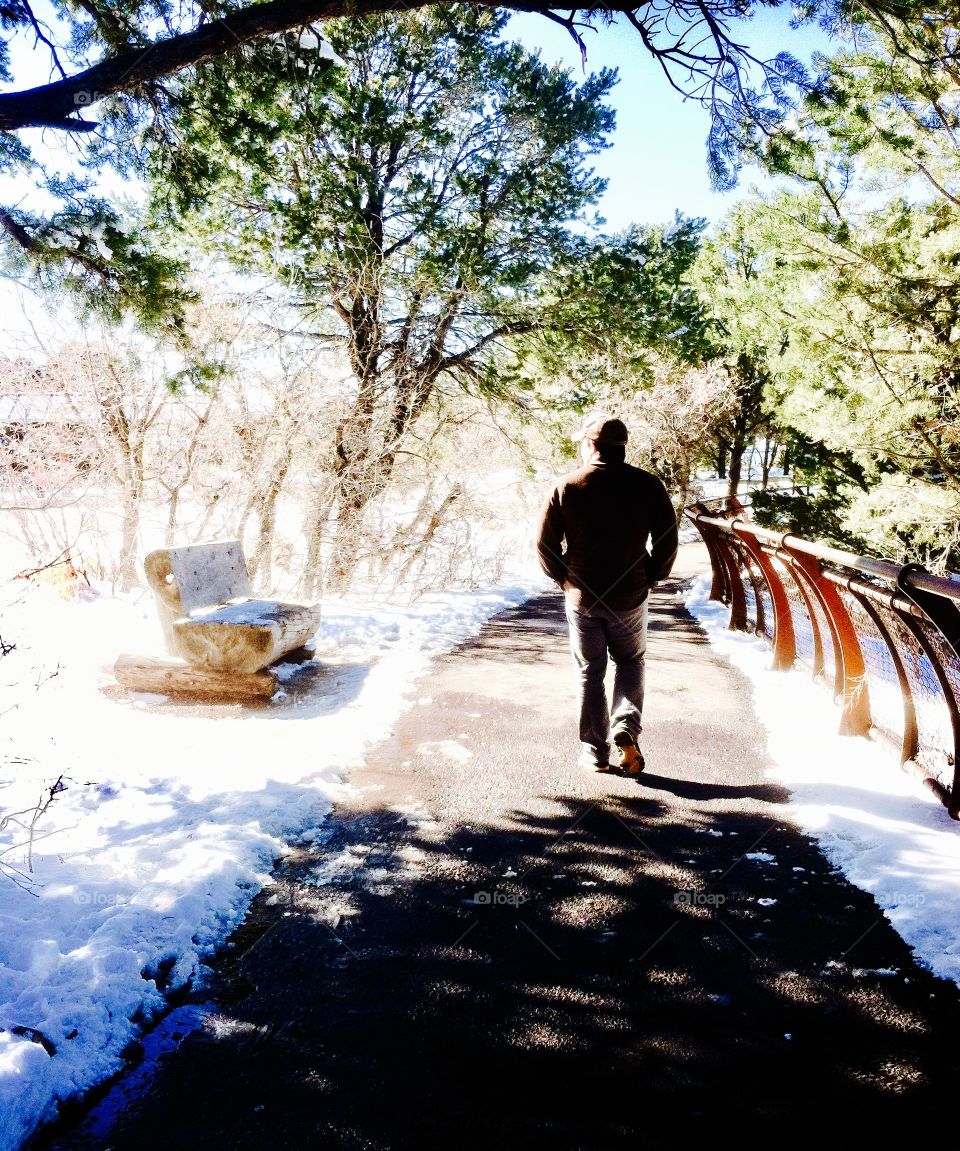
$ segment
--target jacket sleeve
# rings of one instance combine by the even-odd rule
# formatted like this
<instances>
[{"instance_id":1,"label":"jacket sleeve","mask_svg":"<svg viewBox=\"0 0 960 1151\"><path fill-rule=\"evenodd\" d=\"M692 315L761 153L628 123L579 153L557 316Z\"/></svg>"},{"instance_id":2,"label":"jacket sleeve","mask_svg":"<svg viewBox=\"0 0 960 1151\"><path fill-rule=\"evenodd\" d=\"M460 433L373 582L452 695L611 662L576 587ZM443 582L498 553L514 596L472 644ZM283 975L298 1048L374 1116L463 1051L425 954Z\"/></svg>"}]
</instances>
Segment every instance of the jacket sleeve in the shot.
<instances>
[{"instance_id":1,"label":"jacket sleeve","mask_svg":"<svg viewBox=\"0 0 960 1151\"><path fill-rule=\"evenodd\" d=\"M567 566L562 550L564 535L563 517L560 502L559 487L554 489L552 495L543 508L538 529L536 545L540 565L545 574L562 587L567 577Z\"/></svg>"},{"instance_id":2,"label":"jacket sleeve","mask_svg":"<svg viewBox=\"0 0 960 1151\"><path fill-rule=\"evenodd\" d=\"M652 486L651 501L650 531L651 553L648 559L648 578L651 586L667 577L670 573L677 558L679 542L676 515L672 502L662 481L654 477Z\"/></svg>"}]
</instances>

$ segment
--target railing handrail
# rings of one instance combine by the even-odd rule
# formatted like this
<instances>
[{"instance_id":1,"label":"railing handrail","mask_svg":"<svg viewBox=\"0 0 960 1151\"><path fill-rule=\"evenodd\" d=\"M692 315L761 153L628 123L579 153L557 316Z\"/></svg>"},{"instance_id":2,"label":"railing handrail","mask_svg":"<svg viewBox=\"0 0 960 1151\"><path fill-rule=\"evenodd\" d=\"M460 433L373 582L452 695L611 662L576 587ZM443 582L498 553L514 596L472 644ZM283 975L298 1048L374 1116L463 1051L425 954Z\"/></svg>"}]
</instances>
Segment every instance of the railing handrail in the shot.
<instances>
[{"instance_id":1,"label":"railing handrail","mask_svg":"<svg viewBox=\"0 0 960 1151\"><path fill-rule=\"evenodd\" d=\"M779 532L761 527L753 522L740 517L726 518L688 511L687 515L692 520L735 534L738 527L746 530L757 539L776 547L804 553L831 564L883 579L902 589L906 587L929 592L960 603L960 576L939 577L914 564L900 565L844 551L822 543L806 540L790 532Z\"/></svg>"}]
</instances>

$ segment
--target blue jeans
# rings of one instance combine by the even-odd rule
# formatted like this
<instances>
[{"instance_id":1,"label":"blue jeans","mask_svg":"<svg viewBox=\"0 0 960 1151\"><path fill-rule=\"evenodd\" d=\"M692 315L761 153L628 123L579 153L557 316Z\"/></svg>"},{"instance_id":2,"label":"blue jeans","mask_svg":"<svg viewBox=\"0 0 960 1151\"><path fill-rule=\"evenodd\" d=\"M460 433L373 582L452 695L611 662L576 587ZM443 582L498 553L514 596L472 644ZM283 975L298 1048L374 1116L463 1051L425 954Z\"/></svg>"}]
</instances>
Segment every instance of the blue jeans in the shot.
<instances>
[{"instance_id":1,"label":"blue jeans","mask_svg":"<svg viewBox=\"0 0 960 1151\"><path fill-rule=\"evenodd\" d=\"M627 611L615 611L600 604L588 611L572 608L569 597L564 597L572 654L579 676L579 734L584 756L604 765L609 762L611 736L625 731L637 742L641 731L645 676L645 660L649 597L638 607ZM605 683L608 655L616 665L611 712L608 706Z\"/></svg>"}]
</instances>

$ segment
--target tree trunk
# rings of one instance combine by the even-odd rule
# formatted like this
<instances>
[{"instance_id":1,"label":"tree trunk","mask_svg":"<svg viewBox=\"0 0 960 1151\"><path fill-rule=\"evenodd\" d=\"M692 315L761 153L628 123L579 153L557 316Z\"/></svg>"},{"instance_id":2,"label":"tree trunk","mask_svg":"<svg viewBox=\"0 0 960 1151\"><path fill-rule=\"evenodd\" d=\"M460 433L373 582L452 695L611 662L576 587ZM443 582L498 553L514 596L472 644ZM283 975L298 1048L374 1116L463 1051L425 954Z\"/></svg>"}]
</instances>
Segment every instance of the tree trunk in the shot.
<instances>
[{"instance_id":1,"label":"tree trunk","mask_svg":"<svg viewBox=\"0 0 960 1151\"><path fill-rule=\"evenodd\" d=\"M179 498L181 488L178 486L170 490L167 512L167 519L164 537L166 547L173 546L176 532L176 525L178 512Z\"/></svg>"},{"instance_id":2,"label":"tree trunk","mask_svg":"<svg viewBox=\"0 0 960 1151\"><path fill-rule=\"evenodd\" d=\"M684 510L689 496L691 476L692 471L689 453L683 452L681 456L681 464L679 480L679 501L676 513L678 527L681 526Z\"/></svg>"},{"instance_id":3,"label":"tree trunk","mask_svg":"<svg viewBox=\"0 0 960 1151\"><path fill-rule=\"evenodd\" d=\"M278 463L276 472L270 484L259 492L257 511L259 524L257 541L252 558L250 570L251 584L257 579L266 579L268 585L272 577L272 560L276 520L276 505L291 464L291 453L288 449Z\"/></svg>"},{"instance_id":4,"label":"tree trunk","mask_svg":"<svg viewBox=\"0 0 960 1151\"><path fill-rule=\"evenodd\" d=\"M334 592L341 593L347 590L362 559L364 548L364 526L366 509L372 497L358 493L347 499L341 493L337 501L337 516L326 582Z\"/></svg>"},{"instance_id":5,"label":"tree trunk","mask_svg":"<svg viewBox=\"0 0 960 1151\"><path fill-rule=\"evenodd\" d=\"M140 507L142 492L139 485L124 492L124 502L121 535L120 567L118 576L120 592L130 592L137 585L137 573L136 568Z\"/></svg>"},{"instance_id":6,"label":"tree trunk","mask_svg":"<svg viewBox=\"0 0 960 1151\"><path fill-rule=\"evenodd\" d=\"M764 448L762 466L762 487L765 491L769 487L770 473L775 462L779 446L775 437L767 436L764 441Z\"/></svg>"},{"instance_id":7,"label":"tree trunk","mask_svg":"<svg viewBox=\"0 0 960 1151\"><path fill-rule=\"evenodd\" d=\"M337 430L336 454L339 462L335 482L334 499L337 511L331 558L327 571L328 583L337 592L345 591L353 577L366 549L365 529L366 511L369 505L387 490L391 480L400 439L414 421L412 416L403 425L385 433L382 439L371 431L366 412L360 412L357 417L342 423ZM402 402L402 398L393 400L395 405ZM370 443L375 434L378 441Z\"/></svg>"},{"instance_id":8,"label":"tree trunk","mask_svg":"<svg viewBox=\"0 0 960 1151\"><path fill-rule=\"evenodd\" d=\"M731 444L729 457L730 461L728 474L727 497L732 500L737 498L741 481L743 458L745 450L745 445L739 438Z\"/></svg>"}]
</instances>

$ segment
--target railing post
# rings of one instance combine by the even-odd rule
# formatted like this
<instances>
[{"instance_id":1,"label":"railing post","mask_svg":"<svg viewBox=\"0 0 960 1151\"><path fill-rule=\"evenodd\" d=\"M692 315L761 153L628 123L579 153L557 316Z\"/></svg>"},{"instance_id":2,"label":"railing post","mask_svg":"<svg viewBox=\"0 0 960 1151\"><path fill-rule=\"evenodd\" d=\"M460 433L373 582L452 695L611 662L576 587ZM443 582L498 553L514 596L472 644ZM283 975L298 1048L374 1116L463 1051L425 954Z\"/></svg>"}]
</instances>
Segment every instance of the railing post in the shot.
<instances>
[{"instance_id":1,"label":"railing post","mask_svg":"<svg viewBox=\"0 0 960 1151\"><path fill-rule=\"evenodd\" d=\"M918 606L936 629L950 652L960 663L960 610L955 603L910 585L908 581L910 574L925 571L922 565L912 564L904 566L897 578L898 589L905 597ZM953 819L960 819L960 707L952 684L940 660L916 621L905 616L905 622L910 628L930 662L939 682L949 713L953 739L953 775L948 812Z\"/></svg>"},{"instance_id":2,"label":"railing post","mask_svg":"<svg viewBox=\"0 0 960 1151\"><path fill-rule=\"evenodd\" d=\"M783 546L783 537L781 536L777 543L772 555L787 572L803 605L810 627L813 645L812 672L814 680L823 673L825 661L822 630L812 603L813 594L792 555ZM794 621L795 633L796 635L796 621Z\"/></svg>"},{"instance_id":3,"label":"railing post","mask_svg":"<svg viewBox=\"0 0 960 1151\"><path fill-rule=\"evenodd\" d=\"M894 596L890 592L884 593L874 588L869 589L869 595L849 577L844 580L844 585L870 619L883 641L893 664L903 704L903 731L900 753L901 767L910 762L917 754L919 746L919 733L912 690L898 646L888 627L869 597L884 597L890 611L896 611ZM831 579L838 580L844 577L833 575Z\"/></svg>"},{"instance_id":4,"label":"railing post","mask_svg":"<svg viewBox=\"0 0 960 1151\"><path fill-rule=\"evenodd\" d=\"M730 604L731 612L728 630L748 631L746 597L738 560L735 551L725 539L721 543L722 554L728 572L730 589Z\"/></svg>"},{"instance_id":5,"label":"railing post","mask_svg":"<svg viewBox=\"0 0 960 1151\"><path fill-rule=\"evenodd\" d=\"M805 575L825 614L833 641L835 665L835 686L842 705L840 734L866 735L870 727L870 714L865 665L855 627L835 587L824 578L818 560L807 554L793 552L785 545L795 564Z\"/></svg>"},{"instance_id":6,"label":"railing post","mask_svg":"<svg viewBox=\"0 0 960 1151\"><path fill-rule=\"evenodd\" d=\"M710 599L729 604L731 612L728 630L747 631L746 598L737 560L732 548L721 532L713 526L702 525L694 519L706 542L710 551L713 577ZM717 595L718 574L723 581L723 597Z\"/></svg>"},{"instance_id":7,"label":"railing post","mask_svg":"<svg viewBox=\"0 0 960 1151\"><path fill-rule=\"evenodd\" d=\"M691 517L699 532L707 549L711 564L712 581L709 599L714 602L729 603L729 598L726 588L725 569L716 539L717 529L700 523L698 514L707 514L707 509L699 503L694 505L697 515Z\"/></svg>"},{"instance_id":8,"label":"railing post","mask_svg":"<svg viewBox=\"0 0 960 1151\"><path fill-rule=\"evenodd\" d=\"M756 563L766 582L774 610L773 670L789 670L796 660L796 646L794 628L787 595L782 583L768 557L761 549L755 537L751 536L745 525L737 524L733 530L740 537Z\"/></svg>"}]
</instances>

